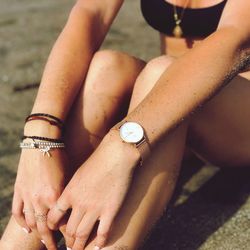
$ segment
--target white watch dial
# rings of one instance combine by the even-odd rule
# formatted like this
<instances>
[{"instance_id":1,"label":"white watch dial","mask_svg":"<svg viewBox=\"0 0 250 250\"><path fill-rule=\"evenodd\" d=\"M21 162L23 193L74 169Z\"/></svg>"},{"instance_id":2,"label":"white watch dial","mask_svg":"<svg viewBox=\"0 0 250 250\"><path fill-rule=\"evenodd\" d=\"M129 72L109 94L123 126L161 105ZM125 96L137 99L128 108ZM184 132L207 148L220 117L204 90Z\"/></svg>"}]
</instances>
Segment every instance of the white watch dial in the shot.
<instances>
[{"instance_id":1,"label":"white watch dial","mask_svg":"<svg viewBox=\"0 0 250 250\"><path fill-rule=\"evenodd\" d=\"M144 133L143 129L138 123L134 122L125 122L120 128L120 135L123 141L130 143L136 143L142 140L144 135Z\"/></svg>"}]
</instances>

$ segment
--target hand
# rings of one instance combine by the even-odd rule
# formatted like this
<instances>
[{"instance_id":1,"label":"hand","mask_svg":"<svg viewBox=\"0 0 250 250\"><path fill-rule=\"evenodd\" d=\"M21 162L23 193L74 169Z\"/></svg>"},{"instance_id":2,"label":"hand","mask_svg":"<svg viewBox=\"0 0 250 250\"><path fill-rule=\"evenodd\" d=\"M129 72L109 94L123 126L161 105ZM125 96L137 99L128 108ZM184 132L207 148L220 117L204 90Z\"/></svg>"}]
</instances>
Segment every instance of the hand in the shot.
<instances>
[{"instance_id":1,"label":"hand","mask_svg":"<svg viewBox=\"0 0 250 250\"><path fill-rule=\"evenodd\" d=\"M52 208L48 215L48 224L51 229L56 229L60 220L62 219L69 208L73 208L68 220L66 228L66 235L65 240L68 247L74 250L79 249L83 249L95 224L99 221L97 232L97 238L96 245L100 248L104 246L111 228L112 223L122 204L130 185L134 168L139 160L139 156L137 151L133 146L122 143L120 139L114 136L107 135L96 150L84 164L79 168L63 192L57 203L60 208L60 212L58 208Z\"/></svg>"},{"instance_id":2,"label":"hand","mask_svg":"<svg viewBox=\"0 0 250 250\"><path fill-rule=\"evenodd\" d=\"M61 194L65 185L65 179L64 170L67 160L66 154L64 150L58 149L51 152L52 156L50 157L44 156L39 150L31 149L24 149L21 154L15 186L12 211L15 218L19 225L24 228L26 232L37 231L41 239L49 250L57 250L52 233L48 227L46 222L49 209L54 206L58 198Z\"/></svg>"}]
</instances>

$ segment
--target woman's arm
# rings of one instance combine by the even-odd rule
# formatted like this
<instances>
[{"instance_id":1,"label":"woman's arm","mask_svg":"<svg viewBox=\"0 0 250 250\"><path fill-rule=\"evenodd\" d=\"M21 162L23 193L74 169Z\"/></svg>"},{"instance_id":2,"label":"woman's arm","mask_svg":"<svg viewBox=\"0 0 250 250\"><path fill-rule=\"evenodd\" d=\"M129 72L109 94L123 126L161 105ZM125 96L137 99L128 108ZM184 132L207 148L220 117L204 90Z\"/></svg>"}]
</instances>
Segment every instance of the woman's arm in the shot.
<instances>
[{"instance_id":1,"label":"woman's arm","mask_svg":"<svg viewBox=\"0 0 250 250\"><path fill-rule=\"evenodd\" d=\"M35 113L39 112L52 114L64 120L84 80L89 64L94 53L99 48L115 16L122 4L123 0L78 0L71 12L66 25L56 42L52 50L45 68L39 90L32 112ZM35 125L36 133L43 134L49 132L44 123L40 126L39 122L28 123L24 131L28 133L33 131ZM57 133L55 130L51 133Z\"/></svg>"},{"instance_id":2,"label":"woman's arm","mask_svg":"<svg viewBox=\"0 0 250 250\"><path fill-rule=\"evenodd\" d=\"M48 113L64 120L77 93L83 82L89 64L94 53L100 46L118 10L122 3L122 0L78 0L71 12L67 23L63 31L54 46L45 69L34 107L32 112L40 113ZM55 149L52 154L52 158L44 157L38 149L23 149L21 155L18 168L13 201L12 210L14 216L19 225L27 232L34 232L38 231L38 237L45 242L47 248L51 250L56 248L51 231L48 229L45 218L49 208L55 205L56 201L62 192L66 184L69 171L65 171L67 164L67 156L65 151L61 149ZM29 136L56 137L60 137L61 131L55 126L43 121L38 120L26 123L24 133Z\"/></svg>"},{"instance_id":3,"label":"woman's arm","mask_svg":"<svg viewBox=\"0 0 250 250\"><path fill-rule=\"evenodd\" d=\"M151 145L163 138L172 128L177 126L181 121L210 98L232 78L236 75L247 60L247 45L250 35L246 35L250 26L250 23L238 29L239 21L244 22L245 10L250 8L250 4L243 0L237 1L237 9L233 5L235 0L229 0L225 11L224 16L233 10L236 18L232 24L221 23L218 30L199 45L169 67L161 77L148 95L124 120L139 122L144 128ZM73 247L79 245L84 246L96 222L99 221L95 243L100 248L105 246L113 221L123 202L131 183L133 172L139 160L138 150L128 144L122 143L116 129L111 131L105 137L93 154L83 164L74 175L57 202L59 206L65 211L71 208L72 212L67 223L66 236L67 242L67 232L76 232L72 243ZM51 229L57 229L59 220L65 215L55 207L50 210L48 217L48 224ZM80 211L83 215L82 219L77 219ZM239 15L244 18L237 21ZM72 238L72 234L68 233L68 238ZM180 69L186 70L180 73Z\"/></svg>"},{"instance_id":4,"label":"woman's arm","mask_svg":"<svg viewBox=\"0 0 250 250\"><path fill-rule=\"evenodd\" d=\"M155 143L173 128L177 126L180 122L213 96L249 62L250 53L250 22L248 16L248 11L250 7L250 2L229 0L223 14L218 30L184 56L171 65L160 78L153 89L143 101L126 118L126 120L136 121L144 127L151 145Z\"/></svg>"}]
</instances>

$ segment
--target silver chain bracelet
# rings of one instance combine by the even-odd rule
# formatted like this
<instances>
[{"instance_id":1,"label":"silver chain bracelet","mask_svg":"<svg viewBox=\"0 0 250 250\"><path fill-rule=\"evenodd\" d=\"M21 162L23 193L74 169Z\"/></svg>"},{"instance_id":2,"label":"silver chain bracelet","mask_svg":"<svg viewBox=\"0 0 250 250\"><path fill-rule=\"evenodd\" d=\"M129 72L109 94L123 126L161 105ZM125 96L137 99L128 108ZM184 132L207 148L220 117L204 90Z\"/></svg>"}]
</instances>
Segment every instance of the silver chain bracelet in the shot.
<instances>
[{"instance_id":1,"label":"silver chain bracelet","mask_svg":"<svg viewBox=\"0 0 250 250\"><path fill-rule=\"evenodd\" d=\"M43 153L43 156L48 155L46 156L51 157L50 149L56 149L65 148L65 144L64 143L50 142L38 141L34 141L32 142L21 142L20 144L20 148L23 149L39 149L39 151Z\"/></svg>"}]
</instances>

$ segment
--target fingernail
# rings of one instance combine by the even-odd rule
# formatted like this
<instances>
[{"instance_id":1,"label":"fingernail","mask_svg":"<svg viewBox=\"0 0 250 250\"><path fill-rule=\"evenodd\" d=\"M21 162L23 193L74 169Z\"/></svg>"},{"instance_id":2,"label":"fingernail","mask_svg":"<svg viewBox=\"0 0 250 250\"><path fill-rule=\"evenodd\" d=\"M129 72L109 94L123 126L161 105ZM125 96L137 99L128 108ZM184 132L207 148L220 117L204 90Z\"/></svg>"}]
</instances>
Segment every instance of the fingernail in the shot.
<instances>
[{"instance_id":1,"label":"fingernail","mask_svg":"<svg viewBox=\"0 0 250 250\"><path fill-rule=\"evenodd\" d=\"M101 250L101 248L97 246L96 247L95 245L94 250Z\"/></svg>"},{"instance_id":2,"label":"fingernail","mask_svg":"<svg viewBox=\"0 0 250 250\"><path fill-rule=\"evenodd\" d=\"M67 250L73 250L71 248L67 247Z\"/></svg>"},{"instance_id":3,"label":"fingernail","mask_svg":"<svg viewBox=\"0 0 250 250\"><path fill-rule=\"evenodd\" d=\"M23 231L27 234L29 234L30 231L27 229L23 227L22 226Z\"/></svg>"},{"instance_id":4,"label":"fingernail","mask_svg":"<svg viewBox=\"0 0 250 250\"><path fill-rule=\"evenodd\" d=\"M40 241L45 245L45 241L43 240Z\"/></svg>"}]
</instances>

